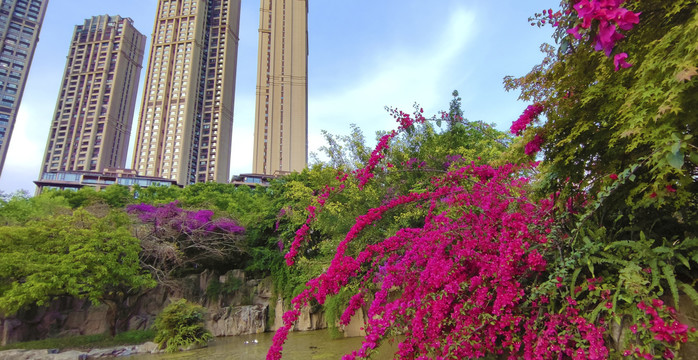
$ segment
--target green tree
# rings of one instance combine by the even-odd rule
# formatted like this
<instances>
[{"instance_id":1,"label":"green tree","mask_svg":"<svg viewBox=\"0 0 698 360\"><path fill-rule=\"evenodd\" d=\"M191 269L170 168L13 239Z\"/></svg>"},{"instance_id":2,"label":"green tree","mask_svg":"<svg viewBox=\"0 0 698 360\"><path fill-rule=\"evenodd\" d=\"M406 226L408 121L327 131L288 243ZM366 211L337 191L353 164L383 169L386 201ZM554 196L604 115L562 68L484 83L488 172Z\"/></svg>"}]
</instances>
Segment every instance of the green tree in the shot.
<instances>
[{"instance_id":1,"label":"green tree","mask_svg":"<svg viewBox=\"0 0 698 360\"><path fill-rule=\"evenodd\" d=\"M51 194L43 194L39 196L32 197L26 192L20 191L0 198L0 225L20 225L32 220L38 220L56 214L70 214L69 204L64 197Z\"/></svg>"},{"instance_id":2,"label":"green tree","mask_svg":"<svg viewBox=\"0 0 698 360\"><path fill-rule=\"evenodd\" d=\"M518 151L537 134L543 137L544 175L541 186L547 192L561 191L564 197L573 197L580 193L595 194L610 182L613 174L627 174L619 180L624 182L606 202L609 216L633 210L634 220L626 219L626 225L639 226L646 230L659 219L653 232L665 236L681 235L686 231L694 235L698 218L698 139L694 136L698 123L698 73L695 68L698 51L695 42L698 32L698 6L695 1L654 1L628 2L627 7L636 12L641 12L639 24L625 34L626 38L618 42L615 52L627 52L634 66L616 72L613 63L601 52L595 51L592 44L594 37L577 39L566 33L564 26L556 31L561 47L543 46L547 58L524 77L504 79L508 89L520 89L522 99L544 104L546 121L538 126L529 127L519 144ZM573 11L563 22L574 24L577 20Z\"/></svg>"},{"instance_id":3,"label":"green tree","mask_svg":"<svg viewBox=\"0 0 698 360\"><path fill-rule=\"evenodd\" d=\"M98 192L97 195L100 198L108 205L113 208L122 208L133 201L133 197L130 190L127 186L117 184L113 184Z\"/></svg>"},{"instance_id":4,"label":"green tree","mask_svg":"<svg viewBox=\"0 0 698 360\"><path fill-rule=\"evenodd\" d=\"M608 57L593 48L598 32L592 27L590 33L578 39L565 31L580 22L571 4L565 2L561 14L569 13L555 20L561 25L554 36L560 46L544 45L545 60L524 77L505 79L506 88L521 90L520 98L540 105L544 108L542 121L528 126L511 150L524 159L522 148L536 137L543 139L538 187L539 195L553 194L559 205L559 238L552 243L557 247L557 256L549 260L555 277L564 281L564 286L551 280L539 286L550 294L557 292L573 298L588 309L592 322L599 316L598 292L577 294L578 287L602 277L596 288L613 295L607 305L613 312L612 321L620 327L645 321L646 313L638 310L637 303L662 296L672 299L677 308L681 292L698 304L696 263L698 259L698 141L694 135L698 125L698 72L696 67L698 28L698 2L686 0L668 1L649 0L623 3L628 9L641 14L639 24L624 33ZM636 336L642 352L652 353L658 349L650 332L641 329ZM610 57L627 53L631 67L617 69ZM616 350L624 351L629 345L620 336L612 336Z\"/></svg>"},{"instance_id":5,"label":"green tree","mask_svg":"<svg viewBox=\"0 0 698 360\"><path fill-rule=\"evenodd\" d=\"M59 296L68 295L87 299L95 303L106 302L111 308L111 327L114 333L126 324L117 324L117 319L128 322L117 314L126 297L155 285L149 274L140 269L138 255L141 248L138 240L131 236L127 227L129 220L123 213L113 212L103 218L97 218L82 210L78 210L72 215L60 215L29 223L24 226L0 226L0 314L11 315L31 305L41 306Z\"/></svg>"}]
</instances>

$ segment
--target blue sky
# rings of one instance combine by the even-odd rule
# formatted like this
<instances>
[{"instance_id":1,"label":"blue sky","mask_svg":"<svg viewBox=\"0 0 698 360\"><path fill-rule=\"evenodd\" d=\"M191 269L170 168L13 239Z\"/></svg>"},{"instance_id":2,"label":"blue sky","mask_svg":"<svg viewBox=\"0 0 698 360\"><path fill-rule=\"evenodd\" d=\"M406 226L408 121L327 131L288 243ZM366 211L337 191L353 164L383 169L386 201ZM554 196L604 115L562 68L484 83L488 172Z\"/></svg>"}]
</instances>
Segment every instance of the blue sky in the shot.
<instances>
[{"instance_id":1,"label":"blue sky","mask_svg":"<svg viewBox=\"0 0 698 360\"><path fill-rule=\"evenodd\" d=\"M350 1L310 0L309 25L309 146L311 152L323 145L321 129L336 134L347 134L352 123L357 124L372 141L375 131L395 128L393 120L384 110L385 105L410 111L415 102L420 104L428 115L447 109L453 89L460 91L465 118L493 123L505 131L527 105L516 100L518 94L504 92L501 79L507 75L523 75L542 59L538 45L550 40L551 30L529 26L527 20L532 14L559 4L559 0L501 1L466 0L356 0ZM0 191L8 193L23 189L33 194L35 187L32 181L37 179L74 26L92 16L105 14L131 17L137 30L151 37L157 0L50 0L34 58L0 182ZM252 172L252 156L259 0L242 0L242 7L234 121L231 174ZM148 39L140 86L143 86L149 45ZM134 119L138 118L142 89L139 89ZM130 148L136 125L135 119ZM131 161L130 150L127 167Z\"/></svg>"}]
</instances>

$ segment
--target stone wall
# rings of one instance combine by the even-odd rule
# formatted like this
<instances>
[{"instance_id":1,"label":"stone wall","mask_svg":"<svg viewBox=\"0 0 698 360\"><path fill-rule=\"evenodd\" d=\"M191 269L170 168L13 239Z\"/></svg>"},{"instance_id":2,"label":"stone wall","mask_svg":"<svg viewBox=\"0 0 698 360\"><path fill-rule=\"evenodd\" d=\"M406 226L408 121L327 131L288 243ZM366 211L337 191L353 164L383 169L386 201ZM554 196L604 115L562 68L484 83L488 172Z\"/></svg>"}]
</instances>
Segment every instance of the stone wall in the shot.
<instances>
[{"instance_id":1,"label":"stone wall","mask_svg":"<svg viewBox=\"0 0 698 360\"><path fill-rule=\"evenodd\" d=\"M188 276L180 281L179 286L173 288L157 287L126 301L134 306L128 321L128 330L141 330L149 328L163 308L176 299L185 298L198 303L209 310L205 325L216 336L228 336L257 333L276 330L281 324L284 310L288 309L289 304L284 304L280 297L272 297L272 282L270 278L262 279L248 279L242 270L234 270L222 275L210 271ZM109 331L108 317L109 309L105 304L93 305L87 301L70 297L60 297L44 307L33 307L8 318L0 318L0 345L60 336L103 334ZM327 327L322 311L318 308L305 308L294 330L302 331L322 329ZM234 291L213 297L207 294L207 290L214 281L224 284L231 279L240 286ZM271 312L274 316L274 321L268 321Z\"/></svg>"}]
</instances>

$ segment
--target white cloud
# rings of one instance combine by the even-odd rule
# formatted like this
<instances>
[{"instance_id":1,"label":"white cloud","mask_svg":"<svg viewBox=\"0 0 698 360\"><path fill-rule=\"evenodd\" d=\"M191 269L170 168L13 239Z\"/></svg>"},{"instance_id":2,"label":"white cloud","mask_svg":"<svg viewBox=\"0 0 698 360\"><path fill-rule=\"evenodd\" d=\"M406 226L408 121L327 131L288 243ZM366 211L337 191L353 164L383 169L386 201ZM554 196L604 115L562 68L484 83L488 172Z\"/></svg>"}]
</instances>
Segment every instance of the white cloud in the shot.
<instances>
[{"instance_id":1,"label":"white cloud","mask_svg":"<svg viewBox=\"0 0 698 360\"><path fill-rule=\"evenodd\" d=\"M350 123L357 123L369 140L373 140L373 134L378 130L389 130L396 127L393 121L385 111L384 106L396 107L404 111L411 111L413 102L417 102L424 107L426 113L439 110L450 93L449 87L452 75L461 78L468 75L456 72L463 68L458 63L474 34L476 14L463 9L459 9L452 12L448 20L432 34L433 41L427 44L415 43L408 47L398 48L387 46L382 52L370 54L374 67L353 77L354 80L336 87L337 91L309 97L310 146L311 152L325 144L319 131L326 130L335 134L348 134Z\"/></svg>"},{"instance_id":2,"label":"white cloud","mask_svg":"<svg viewBox=\"0 0 698 360\"><path fill-rule=\"evenodd\" d=\"M42 157L46 143L41 141L45 136L37 136L37 133L44 135L46 129L38 129L30 124L30 120L38 115L32 110L22 106L19 110L9 147L3 171L0 180L0 190L6 193L10 193L23 189L33 193L34 189L32 181L37 179Z\"/></svg>"}]
</instances>

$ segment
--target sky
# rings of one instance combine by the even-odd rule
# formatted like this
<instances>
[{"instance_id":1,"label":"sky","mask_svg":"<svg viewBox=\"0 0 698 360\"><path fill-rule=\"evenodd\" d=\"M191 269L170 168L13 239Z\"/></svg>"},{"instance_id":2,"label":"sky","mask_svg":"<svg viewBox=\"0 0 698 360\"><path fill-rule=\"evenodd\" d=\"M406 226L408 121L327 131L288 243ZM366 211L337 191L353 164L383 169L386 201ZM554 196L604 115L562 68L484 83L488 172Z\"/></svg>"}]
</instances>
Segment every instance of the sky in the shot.
<instances>
[{"instance_id":1,"label":"sky","mask_svg":"<svg viewBox=\"0 0 698 360\"><path fill-rule=\"evenodd\" d=\"M541 29L530 25L527 19L535 13L558 5L560 0L500 1L472 0L356 0L350 1L310 0L308 19L309 42L308 107L310 153L324 145L322 130L338 135L349 135L351 123L358 125L370 141L376 131L393 129L397 127L384 108L388 106L410 111L416 102L429 116L448 109L452 91L458 89L465 118L495 124L498 129L506 131L527 105L517 100L518 93L504 91L502 80L507 75L522 76L543 59L539 46L550 41L551 28ZM34 182L38 177L74 27L92 16L107 14L133 18L136 29L148 37L126 166L130 167L144 83L157 0L50 0L25 89L0 182L0 192L11 193L22 189L34 194ZM252 163L260 0L242 0L236 92L234 115L231 174L251 173Z\"/></svg>"}]
</instances>

